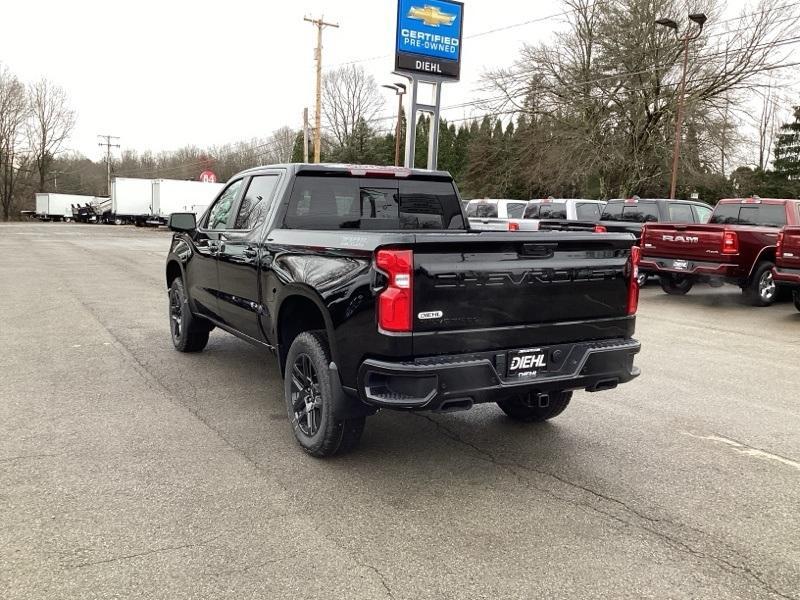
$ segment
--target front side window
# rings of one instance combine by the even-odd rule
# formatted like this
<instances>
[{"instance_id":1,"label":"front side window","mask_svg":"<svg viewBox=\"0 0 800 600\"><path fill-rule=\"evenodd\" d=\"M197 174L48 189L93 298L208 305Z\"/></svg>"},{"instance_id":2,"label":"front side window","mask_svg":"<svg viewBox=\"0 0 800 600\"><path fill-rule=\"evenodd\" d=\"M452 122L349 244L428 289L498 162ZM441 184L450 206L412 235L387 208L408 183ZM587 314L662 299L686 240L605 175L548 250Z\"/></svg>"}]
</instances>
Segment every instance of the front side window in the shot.
<instances>
[{"instance_id":1,"label":"front side window","mask_svg":"<svg viewBox=\"0 0 800 600\"><path fill-rule=\"evenodd\" d=\"M600 205L595 203L577 203L576 208L576 215L578 220L595 221L600 220Z\"/></svg>"},{"instance_id":2,"label":"front side window","mask_svg":"<svg viewBox=\"0 0 800 600\"><path fill-rule=\"evenodd\" d=\"M239 208L234 225L234 229L251 230L260 226L266 219L272 204L275 189L278 179L278 175L265 175L263 176L256 176L252 178Z\"/></svg>"},{"instance_id":3,"label":"front side window","mask_svg":"<svg viewBox=\"0 0 800 600\"><path fill-rule=\"evenodd\" d=\"M507 217L517 219L522 218L525 208L525 203L509 203L506 205Z\"/></svg>"},{"instance_id":4,"label":"front side window","mask_svg":"<svg viewBox=\"0 0 800 600\"><path fill-rule=\"evenodd\" d=\"M707 223L712 213L712 208L694 205L694 210L696 214L696 219L698 223Z\"/></svg>"},{"instance_id":5,"label":"front side window","mask_svg":"<svg viewBox=\"0 0 800 600\"><path fill-rule=\"evenodd\" d=\"M669 221L677 223L690 223L694 222L694 217L691 205L680 203L668 203L668 207Z\"/></svg>"},{"instance_id":6,"label":"front side window","mask_svg":"<svg viewBox=\"0 0 800 600\"><path fill-rule=\"evenodd\" d=\"M242 185L242 180L237 180L228 186L210 209L207 226L208 229L219 230L228 228L234 202Z\"/></svg>"}]
</instances>

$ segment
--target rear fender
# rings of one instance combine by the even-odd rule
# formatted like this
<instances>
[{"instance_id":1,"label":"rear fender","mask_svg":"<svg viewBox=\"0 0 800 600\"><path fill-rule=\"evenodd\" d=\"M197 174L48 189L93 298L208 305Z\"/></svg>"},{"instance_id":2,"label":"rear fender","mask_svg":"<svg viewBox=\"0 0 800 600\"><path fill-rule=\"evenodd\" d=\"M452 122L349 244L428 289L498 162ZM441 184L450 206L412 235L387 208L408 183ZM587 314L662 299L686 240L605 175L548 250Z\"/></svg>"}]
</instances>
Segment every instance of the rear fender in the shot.
<instances>
[{"instance_id":1,"label":"rear fender","mask_svg":"<svg viewBox=\"0 0 800 600\"><path fill-rule=\"evenodd\" d=\"M754 261L748 274L748 281L751 278L761 262L766 261L772 262L774 265L776 258L776 246L768 246L762 249Z\"/></svg>"}]
</instances>

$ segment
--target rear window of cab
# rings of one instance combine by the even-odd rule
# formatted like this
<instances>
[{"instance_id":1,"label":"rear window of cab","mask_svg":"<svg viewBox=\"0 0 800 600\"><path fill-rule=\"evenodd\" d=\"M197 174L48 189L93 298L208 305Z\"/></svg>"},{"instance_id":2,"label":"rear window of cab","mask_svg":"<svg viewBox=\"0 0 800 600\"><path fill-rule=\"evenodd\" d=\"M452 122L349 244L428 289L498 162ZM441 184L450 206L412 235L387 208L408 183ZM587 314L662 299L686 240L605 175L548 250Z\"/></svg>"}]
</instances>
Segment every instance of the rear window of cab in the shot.
<instances>
[{"instance_id":1,"label":"rear window of cab","mask_svg":"<svg viewBox=\"0 0 800 600\"><path fill-rule=\"evenodd\" d=\"M768 203L747 203L725 202L717 205L709 222L715 224L740 225L775 227L782 227L787 224L785 204Z\"/></svg>"}]
</instances>

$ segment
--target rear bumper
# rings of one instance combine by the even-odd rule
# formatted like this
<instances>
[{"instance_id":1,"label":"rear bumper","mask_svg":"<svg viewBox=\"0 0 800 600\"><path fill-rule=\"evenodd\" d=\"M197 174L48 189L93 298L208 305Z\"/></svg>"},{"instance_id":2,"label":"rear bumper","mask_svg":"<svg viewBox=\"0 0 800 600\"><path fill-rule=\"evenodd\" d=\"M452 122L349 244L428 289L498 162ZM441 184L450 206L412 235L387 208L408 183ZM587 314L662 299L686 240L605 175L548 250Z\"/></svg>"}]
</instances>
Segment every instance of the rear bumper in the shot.
<instances>
[{"instance_id":1,"label":"rear bumper","mask_svg":"<svg viewBox=\"0 0 800 600\"><path fill-rule=\"evenodd\" d=\"M690 259L678 259L687 261L687 269L674 269L673 264L676 259L672 258L655 257L643 256L640 261L639 269L644 272L656 274L661 273L673 273L687 275L701 275L733 280L742 277L741 270L737 264L733 263L721 263L706 261L701 261Z\"/></svg>"},{"instance_id":2,"label":"rear bumper","mask_svg":"<svg viewBox=\"0 0 800 600\"><path fill-rule=\"evenodd\" d=\"M794 287L800 287L800 269L791 269L789 268L773 267L773 277L775 282L785 286Z\"/></svg>"},{"instance_id":3,"label":"rear bumper","mask_svg":"<svg viewBox=\"0 0 800 600\"><path fill-rule=\"evenodd\" d=\"M641 346L637 340L629 338L549 346L541 348L548 356L548 369L535 376L512 378L506 377L506 363L508 350L465 355L423 358L407 362L392 362L370 359L364 361L358 372L358 393L362 402L379 407L418 410L445 410L451 407L467 408L474 403L490 402L513 395L584 389L588 391L611 389L638 376L640 372L633 364L634 355L639 352Z\"/></svg>"}]
</instances>

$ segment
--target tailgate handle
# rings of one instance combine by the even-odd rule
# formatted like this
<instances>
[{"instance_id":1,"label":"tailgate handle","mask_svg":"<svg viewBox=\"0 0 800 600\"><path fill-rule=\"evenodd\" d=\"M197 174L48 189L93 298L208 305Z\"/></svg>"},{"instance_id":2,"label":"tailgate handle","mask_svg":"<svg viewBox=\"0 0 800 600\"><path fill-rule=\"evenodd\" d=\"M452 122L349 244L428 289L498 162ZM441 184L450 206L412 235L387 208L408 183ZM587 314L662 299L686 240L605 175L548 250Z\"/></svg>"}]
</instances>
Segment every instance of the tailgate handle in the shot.
<instances>
[{"instance_id":1,"label":"tailgate handle","mask_svg":"<svg viewBox=\"0 0 800 600\"><path fill-rule=\"evenodd\" d=\"M549 258L553 256L558 244L556 243L541 243L537 244L531 243L526 243L522 245L522 255L538 258Z\"/></svg>"},{"instance_id":2,"label":"tailgate handle","mask_svg":"<svg viewBox=\"0 0 800 600\"><path fill-rule=\"evenodd\" d=\"M679 231L684 231L688 229L688 225L682 224L684 225L679 224L678 225L674 225L675 229Z\"/></svg>"}]
</instances>

